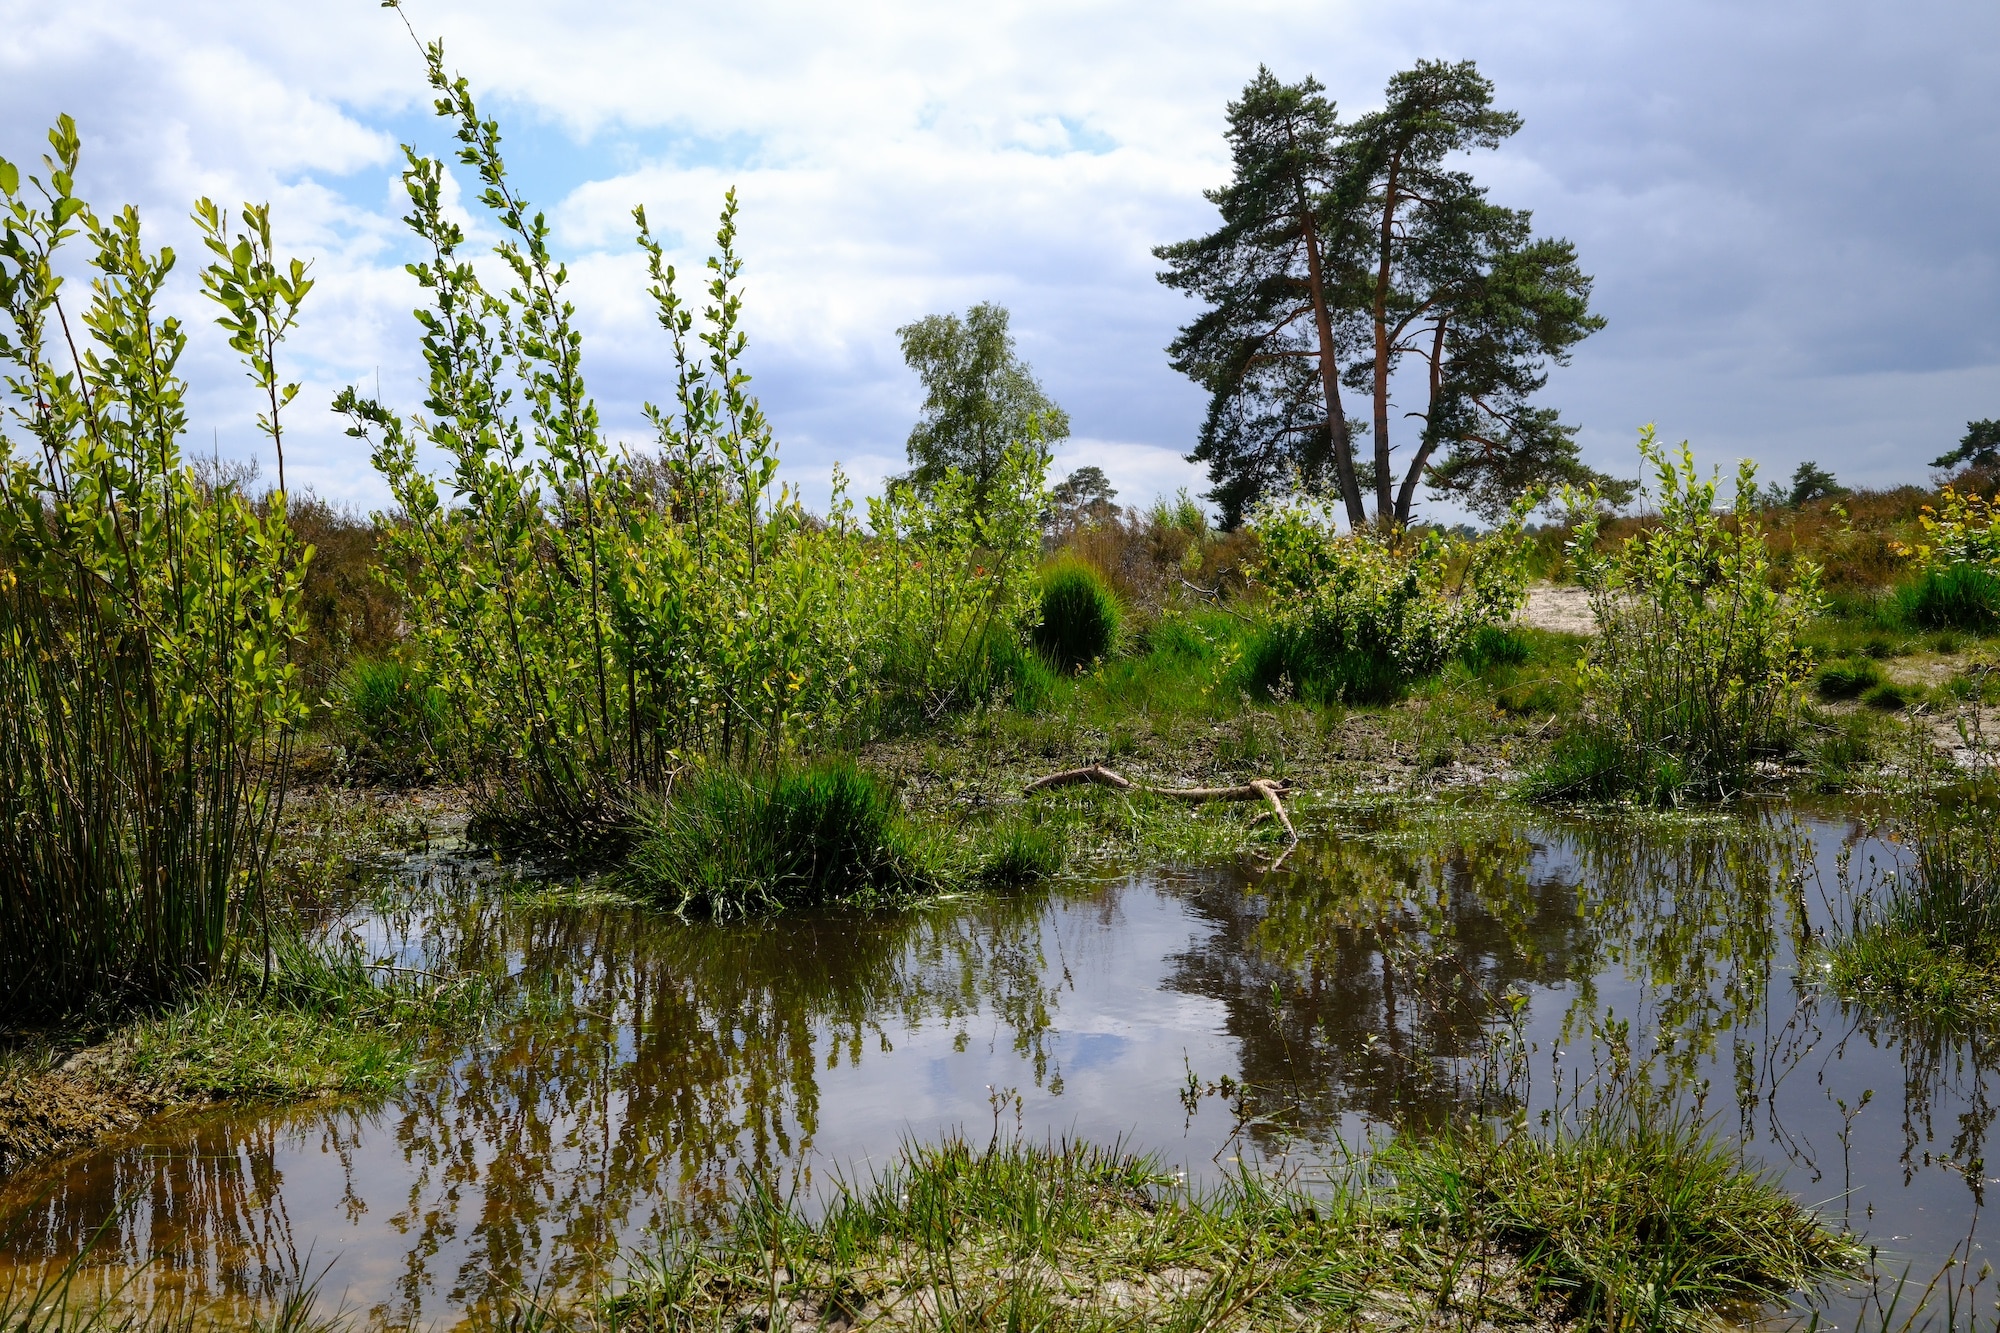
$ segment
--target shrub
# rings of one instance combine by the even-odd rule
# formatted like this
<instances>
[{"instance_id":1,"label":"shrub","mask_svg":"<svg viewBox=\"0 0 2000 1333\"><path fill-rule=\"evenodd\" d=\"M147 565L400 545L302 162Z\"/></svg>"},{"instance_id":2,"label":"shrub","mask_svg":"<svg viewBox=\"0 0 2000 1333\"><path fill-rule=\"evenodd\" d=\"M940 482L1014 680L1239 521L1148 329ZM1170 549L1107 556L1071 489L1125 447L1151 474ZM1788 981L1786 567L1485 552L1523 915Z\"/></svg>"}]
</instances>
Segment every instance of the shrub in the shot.
<instances>
[{"instance_id":1,"label":"shrub","mask_svg":"<svg viewBox=\"0 0 2000 1333\"><path fill-rule=\"evenodd\" d=\"M1246 659L1244 670L1251 683L1267 691L1286 677L1299 692L1319 698L1355 701L1387 698L1408 681L1434 672L1467 648L1480 629L1505 624L1526 600L1528 546L1522 523L1533 496L1521 503L1501 530L1475 541L1436 531L1382 535L1371 531L1340 535L1330 503L1295 493L1259 508L1250 520L1259 543L1252 574L1271 596L1271 626Z\"/></svg>"},{"instance_id":2,"label":"shrub","mask_svg":"<svg viewBox=\"0 0 2000 1333\"><path fill-rule=\"evenodd\" d=\"M176 374L186 330L162 311L172 252L146 252L135 209L102 219L71 192L80 146L67 116L51 134L50 175L23 193L18 168L0 160L0 299L10 326L0 345L12 407L0 443L0 1009L54 1011L93 1002L136 1003L170 998L218 973L242 945L260 912L270 833L288 769L290 729L304 713L288 651L300 631L299 585L306 554L290 534L282 490L262 513L231 486L206 485L181 463L187 384ZM298 386L278 384L272 359L307 287L300 263L276 267L265 209L248 207L232 239L227 216L202 200L196 218L218 258L202 275L270 407L264 429L279 441L278 410ZM92 277L84 310L63 305L58 249L80 232L89 239ZM57 325L86 340L80 352Z\"/></svg>"},{"instance_id":3,"label":"shrub","mask_svg":"<svg viewBox=\"0 0 2000 1333\"><path fill-rule=\"evenodd\" d=\"M1060 671L1071 672L1110 655L1116 643L1121 612L1114 594L1094 568L1074 558L1061 558L1044 570L1041 581L1041 616L1033 635L1035 644Z\"/></svg>"},{"instance_id":4,"label":"shrub","mask_svg":"<svg viewBox=\"0 0 2000 1333\"><path fill-rule=\"evenodd\" d=\"M1701 481L1685 443L1677 460L1659 447L1649 426L1638 443L1658 482L1659 521L1607 556L1596 553L1596 519L1580 522L1571 546L1579 572L1590 592L1599 634L1578 674L1586 705L1576 729L1591 735L1560 746L1537 785L1549 795L1723 796L1745 789L1753 763L1788 747L1812 660L1799 644L1800 631L1819 607L1816 569L1802 561L1786 594L1773 590L1764 539L1756 521L1755 467L1746 460L1739 469L1733 514L1715 511L1716 481Z\"/></svg>"},{"instance_id":5,"label":"shrub","mask_svg":"<svg viewBox=\"0 0 2000 1333\"><path fill-rule=\"evenodd\" d=\"M1814 683L1817 693L1824 699L1839 700L1856 698L1884 681L1881 669L1871 660L1865 657L1834 660L1823 665L1815 672Z\"/></svg>"},{"instance_id":6,"label":"shrub","mask_svg":"<svg viewBox=\"0 0 2000 1333\"><path fill-rule=\"evenodd\" d=\"M928 886L905 833L882 790L848 760L775 774L747 774L721 765L684 775L651 827L643 830L623 872L637 889L682 913L727 917L833 904L891 902Z\"/></svg>"},{"instance_id":7,"label":"shrub","mask_svg":"<svg viewBox=\"0 0 2000 1333\"><path fill-rule=\"evenodd\" d=\"M1905 621L1924 628L1988 631L2000 626L2000 573L1993 567L1968 564L1952 564L1926 568L1913 583L1898 590L1896 603Z\"/></svg>"},{"instance_id":8,"label":"shrub","mask_svg":"<svg viewBox=\"0 0 2000 1333\"><path fill-rule=\"evenodd\" d=\"M733 193L725 201L703 310L690 310L640 209L633 216L675 373L668 407L646 406L658 452L634 459L606 441L582 372L582 338L545 221L520 200L503 167L496 124L479 116L465 81L446 76L440 46L428 49L429 80L497 226L505 290L489 290L463 251L466 236L447 208L444 163L411 151L404 182L425 259L412 268L431 305L418 314L430 383L423 416L409 420L349 388L336 401L387 481L399 514L383 535L385 562L397 575L417 660L446 700L452 763L484 785L485 828L574 849L616 839L641 793L660 790L691 756L744 767L780 765L804 745L844 745L877 730L929 722L1005 686L1001 646L1020 630L1038 546L1045 452L1036 440L1015 441L978 485L954 472L916 496L907 486L867 505L866 531L837 476L831 513L814 517L778 479L777 442L747 384ZM419 467L420 444L450 459L448 482ZM517 392L533 409L517 415L506 403Z\"/></svg>"}]
</instances>

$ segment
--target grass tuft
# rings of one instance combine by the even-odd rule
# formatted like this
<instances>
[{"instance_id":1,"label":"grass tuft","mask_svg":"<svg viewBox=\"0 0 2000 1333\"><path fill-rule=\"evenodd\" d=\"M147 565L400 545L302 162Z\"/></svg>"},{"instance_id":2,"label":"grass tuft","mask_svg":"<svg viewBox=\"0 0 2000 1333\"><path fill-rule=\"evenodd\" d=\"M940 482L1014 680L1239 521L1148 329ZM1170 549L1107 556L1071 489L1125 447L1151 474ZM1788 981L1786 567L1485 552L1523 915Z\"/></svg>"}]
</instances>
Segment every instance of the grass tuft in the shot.
<instances>
[{"instance_id":1,"label":"grass tuft","mask_svg":"<svg viewBox=\"0 0 2000 1333\"><path fill-rule=\"evenodd\" d=\"M867 1181L843 1182L813 1209L753 1187L719 1242L676 1239L596 1314L611 1329L844 1326L932 1329L1284 1328L1426 1323L1449 1307L1469 1325L1549 1325L1568 1318L1605 1330L1693 1328L1727 1303L1773 1299L1843 1271L1853 1247L1728 1151L1686 1126L1593 1127L1568 1140L1465 1136L1396 1142L1381 1158L1312 1195L1246 1170L1215 1191L1191 1191L1152 1158L1075 1142L908 1145L893 1168Z\"/></svg>"},{"instance_id":2,"label":"grass tuft","mask_svg":"<svg viewBox=\"0 0 2000 1333\"><path fill-rule=\"evenodd\" d=\"M1747 1166L1737 1149L1707 1135L1691 1121L1600 1111L1579 1127L1541 1138L1520 1131L1504 1138L1483 1130L1395 1144L1386 1163L1415 1219L1434 1218L1452 1232L1500 1237L1542 1272L1548 1284L1566 1293L1571 1315L1590 1328L1651 1330L1705 1327L1704 1317L1732 1306L1773 1302L1851 1267L1857 1257L1852 1241L1831 1234L1768 1176Z\"/></svg>"},{"instance_id":3,"label":"grass tuft","mask_svg":"<svg viewBox=\"0 0 2000 1333\"><path fill-rule=\"evenodd\" d=\"M1044 571L1041 582L1041 618L1034 631L1034 643L1059 671L1072 672L1111 655L1116 645L1121 616L1118 600L1101 575L1091 566L1073 557L1061 557Z\"/></svg>"},{"instance_id":4,"label":"grass tuft","mask_svg":"<svg viewBox=\"0 0 2000 1333\"><path fill-rule=\"evenodd\" d=\"M728 917L834 904L878 904L908 899L933 887L883 789L847 759L800 770L752 775L721 767L698 771L678 782L671 800L640 833L622 873L633 889L682 913Z\"/></svg>"}]
</instances>

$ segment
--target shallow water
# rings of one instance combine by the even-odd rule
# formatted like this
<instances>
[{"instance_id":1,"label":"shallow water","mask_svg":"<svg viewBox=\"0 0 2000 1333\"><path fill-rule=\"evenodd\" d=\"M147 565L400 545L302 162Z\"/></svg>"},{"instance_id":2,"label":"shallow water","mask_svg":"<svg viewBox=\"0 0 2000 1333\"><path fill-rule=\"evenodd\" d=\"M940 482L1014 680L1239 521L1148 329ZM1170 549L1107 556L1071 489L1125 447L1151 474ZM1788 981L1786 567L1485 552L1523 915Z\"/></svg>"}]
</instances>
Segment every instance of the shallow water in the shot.
<instances>
[{"instance_id":1,"label":"shallow water","mask_svg":"<svg viewBox=\"0 0 2000 1333\"><path fill-rule=\"evenodd\" d=\"M530 1290L591 1289L665 1226L721 1216L727 1194L752 1174L803 1194L888 1163L902 1142L948 1132L1121 1140L1211 1182L1241 1165L1298 1177L1376 1132L1479 1115L1536 1122L1613 1086L1697 1109L1782 1176L1788 1187L1880 1246L1882 1271L1927 1280L1955 1250L1980 1260L1993 1050L1841 1005L1794 965L1801 942L1839 911L1835 857L1894 859L1858 819L1769 812L1687 821L1564 818L1496 807L1359 813L1270 873L1259 864L1114 874L1041 894L949 901L888 918L829 916L732 926L689 924L626 908L553 904L517 894L493 871L421 857L383 867L372 904L348 916L379 958L415 965L504 968L517 992L507 1017L454 1042L399 1096L167 1116L92 1152L6 1183L0 1213L15 1218L0 1265L21 1276L90 1248L91 1276L141 1302L185 1294L219 1317L242 1316L294 1274L326 1272L321 1291L374 1323L439 1325L489 1313ZM1822 1325L1853 1327L1860 1315L1852 1293L1830 1301Z\"/></svg>"}]
</instances>

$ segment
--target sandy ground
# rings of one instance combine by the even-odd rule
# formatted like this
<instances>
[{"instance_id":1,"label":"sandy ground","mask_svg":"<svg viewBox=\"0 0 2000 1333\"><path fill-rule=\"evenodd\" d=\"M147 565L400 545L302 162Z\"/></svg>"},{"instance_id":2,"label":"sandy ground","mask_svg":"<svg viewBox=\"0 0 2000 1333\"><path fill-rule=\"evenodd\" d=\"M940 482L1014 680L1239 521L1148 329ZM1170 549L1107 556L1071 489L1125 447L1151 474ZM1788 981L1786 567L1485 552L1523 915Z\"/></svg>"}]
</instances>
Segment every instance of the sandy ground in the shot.
<instances>
[{"instance_id":1,"label":"sandy ground","mask_svg":"<svg viewBox=\"0 0 2000 1333\"><path fill-rule=\"evenodd\" d=\"M1516 617L1516 622L1528 627L1565 633L1586 635L1594 633L1595 625L1587 589L1571 586L1536 585L1529 589L1526 605Z\"/></svg>"}]
</instances>

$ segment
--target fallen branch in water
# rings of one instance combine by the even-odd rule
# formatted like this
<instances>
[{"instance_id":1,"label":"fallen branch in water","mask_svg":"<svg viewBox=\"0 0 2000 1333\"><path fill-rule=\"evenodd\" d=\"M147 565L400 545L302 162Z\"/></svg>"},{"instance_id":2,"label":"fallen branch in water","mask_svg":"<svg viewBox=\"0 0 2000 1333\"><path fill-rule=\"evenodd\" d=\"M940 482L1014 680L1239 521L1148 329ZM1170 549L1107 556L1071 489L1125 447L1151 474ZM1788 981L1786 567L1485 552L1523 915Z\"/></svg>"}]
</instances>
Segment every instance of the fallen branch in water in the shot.
<instances>
[{"instance_id":1,"label":"fallen branch in water","mask_svg":"<svg viewBox=\"0 0 2000 1333\"><path fill-rule=\"evenodd\" d=\"M1280 798L1291 789L1288 782L1264 778L1229 787L1171 788L1135 783L1108 767L1096 764L1043 776L1027 784L1023 793L1071 785L1101 785L1122 791L1143 793L1164 798L1194 802L1264 800L1284 829L1291 843L1298 843L1299 837Z\"/></svg>"}]
</instances>

